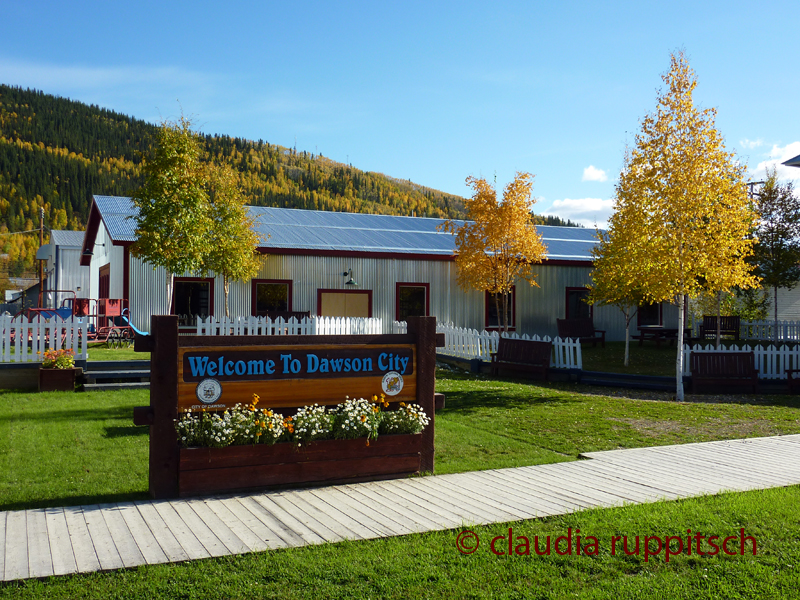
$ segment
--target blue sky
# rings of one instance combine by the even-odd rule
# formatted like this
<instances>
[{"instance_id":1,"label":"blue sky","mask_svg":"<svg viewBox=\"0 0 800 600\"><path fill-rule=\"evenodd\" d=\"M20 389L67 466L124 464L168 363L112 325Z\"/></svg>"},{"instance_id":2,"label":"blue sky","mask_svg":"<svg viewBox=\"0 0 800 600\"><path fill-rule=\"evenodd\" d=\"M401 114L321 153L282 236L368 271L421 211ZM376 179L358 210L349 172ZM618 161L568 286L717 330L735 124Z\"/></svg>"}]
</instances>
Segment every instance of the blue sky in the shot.
<instances>
[{"instance_id":1,"label":"blue sky","mask_svg":"<svg viewBox=\"0 0 800 600\"><path fill-rule=\"evenodd\" d=\"M520 170L535 173L536 210L591 224L607 219L626 143L632 142L641 118L655 109L661 75L668 70L670 52L683 48L698 77L696 104L718 108L717 128L750 169L752 178L763 176L764 167L800 154L800 82L798 61L800 6L795 2L561 2L279 2L134 2L122 7L106 2L25 1L4 3L0 41L0 81L91 103L153 122L180 115L179 103L205 133L222 133L296 148L462 196L470 193L463 180L470 175L496 178L499 190ZM800 169L783 169L779 174L800 179Z\"/></svg>"}]
</instances>

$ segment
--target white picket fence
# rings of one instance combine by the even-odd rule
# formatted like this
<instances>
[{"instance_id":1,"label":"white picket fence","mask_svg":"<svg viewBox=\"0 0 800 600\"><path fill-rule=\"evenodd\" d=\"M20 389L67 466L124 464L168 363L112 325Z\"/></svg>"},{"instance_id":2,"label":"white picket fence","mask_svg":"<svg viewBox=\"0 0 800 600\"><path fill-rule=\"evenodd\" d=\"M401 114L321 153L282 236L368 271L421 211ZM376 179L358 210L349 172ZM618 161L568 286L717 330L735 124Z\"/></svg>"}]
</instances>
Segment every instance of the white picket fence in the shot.
<instances>
[{"instance_id":1,"label":"white picket fence","mask_svg":"<svg viewBox=\"0 0 800 600\"><path fill-rule=\"evenodd\" d=\"M498 346L501 335L497 332L478 331L473 329L458 328L448 324L438 324L437 333L445 333L445 347L437 349L437 352L450 356L467 359L491 360L491 354L497 351ZM541 337L537 335L531 337L526 334L521 336L516 333L510 333L507 337L518 339L541 341L552 341L554 351L551 360L551 367L581 369L582 365L581 345L578 340L569 339L563 340L559 337L552 339L548 336Z\"/></svg>"},{"instance_id":2,"label":"white picket fence","mask_svg":"<svg viewBox=\"0 0 800 600\"><path fill-rule=\"evenodd\" d=\"M14 318L8 315L0 315L0 359L4 362L41 362L46 350L72 349L76 360L84 360L88 358L87 350L88 322L84 319L71 318L64 320L56 317L49 319L37 315L30 321L22 316Z\"/></svg>"},{"instance_id":3,"label":"white picket fence","mask_svg":"<svg viewBox=\"0 0 800 600\"><path fill-rule=\"evenodd\" d=\"M759 345L752 347L746 344L741 347L721 345L719 349L715 348L713 344L709 344L704 347L700 345L690 346L684 345L684 376L691 376L690 361L691 353L706 352L741 352L754 351L755 365L759 372L759 379L786 379L786 369L800 369L800 346L783 346L777 349L773 344L766 347Z\"/></svg>"},{"instance_id":4,"label":"white picket fence","mask_svg":"<svg viewBox=\"0 0 800 600\"><path fill-rule=\"evenodd\" d=\"M778 339L781 341L800 341L800 322L796 321L784 321L765 320L761 321L743 322L740 325L740 339L772 341L775 339L775 329L777 326L778 332Z\"/></svg>"},{"instance_id":5,"label":"white picket fence","mask_svg":"<svg viewBox=\"0 0 800 600\"><path fill-rule=\"evenodd\" d=\"M382 319L376 318L346 318L324 317L307 317L300 320L293 317L289 319L278 318L273 320L267 317L217 317L211 316L206 319L198 318L197 323L197 335L221 336L230 335L329 335L382 334Z\"/></svg>"}]
</instances>

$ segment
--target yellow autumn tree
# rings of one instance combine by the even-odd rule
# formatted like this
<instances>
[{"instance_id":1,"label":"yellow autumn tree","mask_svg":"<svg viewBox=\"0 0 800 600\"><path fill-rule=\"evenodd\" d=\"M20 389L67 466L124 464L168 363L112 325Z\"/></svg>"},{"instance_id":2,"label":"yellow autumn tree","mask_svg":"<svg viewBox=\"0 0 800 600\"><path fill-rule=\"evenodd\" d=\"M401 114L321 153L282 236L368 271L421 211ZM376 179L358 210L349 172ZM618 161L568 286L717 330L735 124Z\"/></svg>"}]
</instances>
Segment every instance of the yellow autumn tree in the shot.
<instances>
[{"instance_id":1,"label":"yellow autumn tree","mask_svg":"<svg viewBox=\"0 0 800 600\"><path fill-rule=\"evenodd\" d=\"M630 256L629 273L636 277L646 302L675 302L678 307L678 348L676 364L677 400L683 400L683 359L684 299L697 295L702 289L726 291L734 287L748 288L758 284L746 259L752 254L753 239L750 235L755 225L755 215L748 201L744 179L746 166L738 161L735 155L725 150L723 139L715 127L716 109L700 110L694 106L692 96L697 83L695 74L682 52L671 56L671 68L662 78L667 88L659 93L656 112L644 118L632 149L627 153L617 188L611 230L624 246L637 249Z\"/></svg>"},{"instance_id":2,"label":"yellow autumn tree","mask_svg":"<svg viewBox=\"0 0 800 600\"><path fill-rule=\"evenodd\" d=\"M508 331L509 295L517 280L527 281L531 286L536 286L535 275L531 266L541 262L546 253L546 248L536 229L531 208L535 201L532 197L533 174L525 172L517 172L513 181L504 188L502 202L498 202L495 188L482 178L467 177L466 184L473 189L473 195L465 203L469 221L459 223L449 220L444 223L443 229L455 234L457 274L458 284L465 289L473 288L493 294L498 317L498 328Z\"/></svg>"},{"instance_id":3,"label":"yellow autumn tree","mask_svg":"<svg viewBox=\"0 0 800 600\"><path fill-rule=\"evenodd\" d=\"M645 294L641 282L643 278L642 270L648 263L636 254L642 249L628 237L617 233L625 230L625 224L620 221L622 214L617 212L611 216L607 231L597 231L598 243L591 251L593 256L593 269L590 275L592 280L589 286L590 293L587 302L616 306L623 314L625 322L625 341L624 366L629 366L630 342L630 324L640 305L645 302Z\"/></svg>"}]
</instances>

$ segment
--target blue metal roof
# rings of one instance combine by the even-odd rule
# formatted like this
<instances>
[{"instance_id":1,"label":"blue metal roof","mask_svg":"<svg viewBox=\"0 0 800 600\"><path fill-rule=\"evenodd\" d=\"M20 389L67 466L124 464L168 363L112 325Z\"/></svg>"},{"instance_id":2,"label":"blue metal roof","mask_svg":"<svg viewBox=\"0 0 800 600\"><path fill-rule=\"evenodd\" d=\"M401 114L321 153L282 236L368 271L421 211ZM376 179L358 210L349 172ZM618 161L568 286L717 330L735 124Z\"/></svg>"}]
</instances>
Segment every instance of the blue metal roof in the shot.
<instances>
[{"instance_id":1,"label":"blue metal roof","mask_svg":"<svg viewBox=\"0 0 800 600\"><path fill-rule=\"evenodd\" d=\"M444 220L428 218L319 211L265 207L248 207L265 250L275 249L321 251L345 251L408 254L452 255L455 249L454 235L437 230ZM536 226L548 248L547 257L552 260L591 260L590 250L597 242L595 230L570 227ZM135 241L135 222L131 217L136 213L131 198L104 196L94 196L94 201L113 241Z\"/></svg>"},{"instance_id":2,"label":"blue metal roof","mask_svg":"<svg viewBox=\"0 0 800 600\"><path fill-rule=\"evenodd\" d=\"M65 247L74 247L79 248L82 246L84 237L84 231L52 230L51 233L50 243L56 246Z\"/></svg>"}]
</instances>

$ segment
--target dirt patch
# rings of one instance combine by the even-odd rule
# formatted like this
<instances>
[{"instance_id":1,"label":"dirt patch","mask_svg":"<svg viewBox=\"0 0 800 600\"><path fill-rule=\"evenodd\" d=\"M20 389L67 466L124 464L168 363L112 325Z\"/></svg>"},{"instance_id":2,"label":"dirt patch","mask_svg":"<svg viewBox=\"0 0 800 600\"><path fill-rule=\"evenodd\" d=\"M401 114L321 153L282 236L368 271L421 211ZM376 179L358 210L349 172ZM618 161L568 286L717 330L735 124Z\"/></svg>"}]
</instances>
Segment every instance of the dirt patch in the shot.
<instances>
[{"instance_id":1,"label":"dirt patch","mask_svg":"<svg viewBox=\"0 0 800 600\"><path fill-rule=\"evenodd\" d=\"M768 421L759 420L753 421L748 420L734 421L727 419L710 419L698 424L689 425L673 420L663 420L624 418L609 418L609 420L623 423L631 427L639 433L648 437L659 438L665 435L674 435L704 439L711 437L739 438L778 435L783 434L783 429L776 424Z\"/></svg>"}]
</instances>

